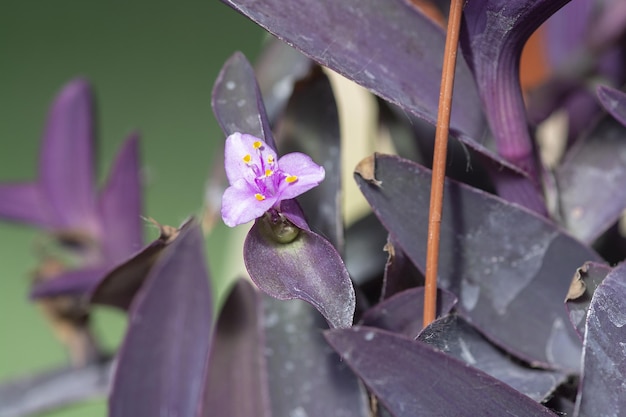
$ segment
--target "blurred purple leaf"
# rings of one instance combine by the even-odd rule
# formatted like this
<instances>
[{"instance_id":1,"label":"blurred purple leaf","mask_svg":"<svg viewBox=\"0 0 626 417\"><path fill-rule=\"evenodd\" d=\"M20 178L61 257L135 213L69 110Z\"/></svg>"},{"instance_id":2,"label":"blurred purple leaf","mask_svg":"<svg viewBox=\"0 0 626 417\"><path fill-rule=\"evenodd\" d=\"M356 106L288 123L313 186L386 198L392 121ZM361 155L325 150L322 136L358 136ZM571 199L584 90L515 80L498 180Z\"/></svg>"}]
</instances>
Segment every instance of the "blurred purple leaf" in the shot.
<instances>
[{"instance_id":1,"label":"blurred purple leaf","mask_svg":"<svg viewBox=\"0 0 626 417\"><path fill-rule=\"evenodd\" d=\"M367 395L355 377L326 343L319 329L327 327L322 317L308 304L297 300L279 301L257 292L248 282L241 280L236 285L230 295L219 318L209 361L210 365L201 416L212 416L247 417L252 415L261 417L284 416L329 416L370 417Z\"/></svg>"},{"instance_id":2,"label":"blurred purple leaf","mask_svg":"<svg viewBox=\"0 0 626 417\"><path fill-rule=\"evenodd\" d=\"M338 329L325 332L327 340L353 370L365 383L393 417L434 416L450 415L487 416L517 415L532 416L555 416L548 409L500 381L458 360L438 351L423 343L377 329L364 327L354 327L349 329Z\"/></svg>"},{"instance_id":3,"label":"blurred purple leaf","mask_svg":"<svg viewBox=\"0 0 626 417\"><path fill-rule=\"evenodd\" d=\"M451 315L435 321L421 332L417 339L469 365L482 371L503 382L536 401L544 401L558 386L566 381L567 375L561 372L537 369L526 366L514 361L504 352L498 349L488 341L464 319L455 315Z\"/></svg>"},{"instance_id":4,"label":"blurred purple leaf","mask_svg":"<svg viewBox=\"0 0 626 417\"><path fill-rule=\"evenodd\" d=\"M296 152L304 153L323 166L326 173L324 181L308 192L297 198L305 213L309 226L332 243L339 252L343 252L344 241L343 222L341 214L341 199L337 197L341 194L341 160L339 118L336 104L329 80L318 66L304 79L295 84L293 94L290 98L278 129L278 142L283 153Z\"/></svg>"},{"instance_id":5,"label":"blurred purple leaf","mask_svg":"<svg viewBox=\"0 0 626 417\"><path fill-rule=\"evenodd\" d=\"M578 268L572 280L568 294L566 298L566 307L569 315L570 321L578 333L582 341L584 337L585 325L588 311L594 292L611 270L608 265L592 262L586 262L582 267Z\"/></svg>"},{"instance_id":6,"label":"blurred purple leaf","mask_svg":"<svg viewBox=\"0 0 626 417\"><path fill-rule=\"evenodd\" d=\"M404 290L415 287L424 285L425 281L423 275L405 254L398 243L389 234L385 249L388 254L388 258L385 267L383 285L381 292L381 300L388 298Z\"/></svg>"},{"instance_id":7,"label":"blurred purple leaf","mask_svg":"<svg viewBox=\"0 0 626 417\"><path fill-rule=\"evenodd\" d=\"M624 126L626 126L626 93L622 92L622 91L605 86L599 86L596 91L599 100L604 109L608 112L618 121Z\"/></svg>"},{"instance_id":8,"label":"blurred purple leaf","mask_svg":"<svg viewBox=\"0 0 626 417\"><path fill-rule=\"evenodd\" d=\"M606 278L597 288L592 299L587 316L583 349L583 367L574 416L616 416L623 415L626 411L626 396L624 396L624 382L626 378L626 264L621 264L608 274Z\"/></svg>"},{"instance_id":9,"label":"blurred purple leaf","mask_svg":"<svg viewBox=\"0 0 626 417\"><path fill-rule=\"evenodd\" d=\"M358 285L363 285L376 278L381 276L384 270L386 259L384 248L388 233L373 214L370 213L349 226L345 233L345 240L346 240L344 261L353 281Z\"/></svg>"},{"instance_id":10,"label":"blurred purple leaf","mask_svg":"<svg viewBox=\"0 0 626 417\"><path fill-rule=\"evenodd\" d=\"M301 53L284 42L272 37L264 47L255 63L255 72L271 126L277 118L281 114L291 95L296 81L306 76L313 66L313 62Z\"/></svg>"},{"instance_id":11,"label":"blurred purple leaf","mask_svg":"<svg viewBox=\"0 0 626 417\"><path fill-rule=\"evenodd\" d=\"M546 57L552 68L558 68L567 65L573 54L577 53L585 44L593 15L593 11L595 0L576 0L564 5L561 10L548 18L544 26L544 35L546 50Z\"/></svg>"},{"instance_id":12,"label":"blurred purple leaf","mask_svg":"<svg viewBox=\"0 0 626 417\"><path fill-rule=\"evenodd\" d=\"M609 116L605 116L580 140L569 151L555 172L555 177L559 193L559 209L562 224L575 236L584 242L591 243L616 222L626 206L626 190L623 186L626 181L626 127Z\"/></svg>"},{"instance_id":13,"label":"blurred purple leaf","mask_svg":"<svg viewBox=\"0 0 626 417\"><path fill-rule=\"evenodd\" d=\"M262 2L251 0L224 0L224 2L244 14L269 31L313 59L365 87L385 99L435 124L436 118L445 35L443 30L411 5L399 0L344 0L339 2L330 0L309 2L301 0L286 2L279 0L267 0ZM457 64L456 85L451 123L451 128L471 138L481 138L483 129L483 117L472 78L465 63L460 60ZM416 79L420 82L405 82Z\"/></svg>"},{"instance_id":14,"label":"blurred purple leaf","mask_svg":"<svg viewBox=\"0 0 626 417\"><path fill-rule=\"evenodd\" d=\"M248 234L244 244L244 261L252 279L259 288L271 296L282 300L298 298L311 303L326 319L332 327L349 327L352 323L355 307L355 292L344 264L335 248L327 241L312 231L297 228L284 219L277 225L265 216L258 219Z\"/></svg>"},{"instance_id":15,"label":"blurred purple leaf","mask_svg":"<svg viewBox=\"0 0 626 417\"><path fill-rule=\"evenodd\" d=\"M588 260L600 260L598 255L539 216L491 195L452 181L446 181L441 235L439 269L439 285L457 295L461 301L457 307L460 313L496 344L527 362L576 369L579 363L580 345L562 303L576 268ZM377 185L359 175L355 177L362 191L378 217L416 266L423 270L425 265L429 200L431 179L430 171L416 164L393 156L377 155L362 162L371 165Z\"/></svg>"},{"instance_id":16,"label":"blurred purple leaf","mask_svg":"<svg viewBox=\"0 0 626 417\"><path fill-rule=\"evenodd\" d=\"M224 65L215 82L212 95L212 108L221 127L226 136L239 132L248 134L258 137L268 144L271 148L276 149L276 145L272 133L256 78L252 67L244 55L237 51Z\"/></svg>"},{"instance_id":17,"label":"blurred purple leaf","mask_svg":"<svg viewBox=\"0 0 626 417\"><path fill-rule=\"evenodd\" d=\"M523 169L539 186L540 170L534 155L534 146L529 131L519 78L519 63L523 47L529 37L540 25L570 0L488 0L468 2L464 9L461 35L460 40L463 53L474 74L490 126L496 142L498 153L508 161Z\"/></svg>"},{"instance_id":18,"label":"blurred purple leaf","mask_svg":"<svg viewBox=\"0 0 626 417\"><path fill-rule=\"evenodd\" d=\"M209 352L210 335L212 328L212 305L205 259L202 234L197 223L193 222L180 232L179 236L167 249L155 266L131 307L129 328L119 353L118 363L109 404L109 415L113 417L173 415L192 416L196 414L200 401L206 360Z\"/></svg>"},{"instance_id":19,"label":"blurred purple leaf","mask_svg":"<svg viewBox=\"0 0 626 417\"><path fill-rule=\"evenodd\" d=\"M390 297L379 303L365 312L361 320L361 325L379 328L396 333L402 334L408 338L415 339L423 328L424 296L424 287L419 287L406 290ZM442 289L438 289L437 294L437 317L442 317L447 315L457 303L457 299L455 295Z\"/></svg>"}]
</instances>

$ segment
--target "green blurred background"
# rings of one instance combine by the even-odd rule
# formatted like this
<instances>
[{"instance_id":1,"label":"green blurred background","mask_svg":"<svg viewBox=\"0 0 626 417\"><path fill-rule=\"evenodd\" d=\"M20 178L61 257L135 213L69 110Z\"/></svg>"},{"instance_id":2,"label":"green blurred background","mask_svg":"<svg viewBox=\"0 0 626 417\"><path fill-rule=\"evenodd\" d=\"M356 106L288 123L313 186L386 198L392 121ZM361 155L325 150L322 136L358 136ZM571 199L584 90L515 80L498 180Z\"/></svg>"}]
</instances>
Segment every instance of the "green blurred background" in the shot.
<instances>
[{"instance_id":1,"label":"green blurred background","mask_svg":"<svg viewBox=\"0 0 626 417\"><path fill-rule=\"evenodd\" d=\"M76 76L84 76L93 83L97 102L99 179L103 180L119 145L133 129L140 130L143 165L146 171L145 214L164 224L178 225L191 214L198 213L202 204L204 188L216 146L224 139L210 108L210 96L213 83L224 61L236 50L242 50L251 60L255 58L263 37L263 31L241 15L217 1L190 0L171 2L161 0L140 2L69 0L41 1L3 0L0 15L0 181L27 180L35 178L40 138L49 104L64 83ZM60 365L66 361L66 356L37 310L26 298L30 272L35 266L32 249L39 232L24 226L0 222L0 381ZM107 347L114 349L123 335L125 320L121 314L102 309L96 312L95 324ZM107 410L104 401L96 401L44 416L105 416ZM224 250L219 237L211 239L209 250L213 270L219 269Z\"/></svg>"}]
</instances>

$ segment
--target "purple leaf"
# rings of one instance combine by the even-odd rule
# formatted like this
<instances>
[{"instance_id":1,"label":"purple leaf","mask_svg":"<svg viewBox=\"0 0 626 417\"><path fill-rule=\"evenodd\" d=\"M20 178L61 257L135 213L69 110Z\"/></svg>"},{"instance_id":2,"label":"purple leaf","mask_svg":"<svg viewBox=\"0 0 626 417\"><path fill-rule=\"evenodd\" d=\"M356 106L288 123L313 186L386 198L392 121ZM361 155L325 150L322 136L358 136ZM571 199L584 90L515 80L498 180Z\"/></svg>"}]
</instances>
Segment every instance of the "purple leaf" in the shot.
<instances>
[{"instance_id":1,"label":"purple leaf","mask_svg":"<svg viewBox=\"0 0 626 417\"><path fill-rule=\"evenodd\" d=\"M402 334L407 337L412 339L416 338L423 328L424 296L424 287L420 287L410 289L396 294L388 298L366 311L362 317L361 324L366 326L379 328L393 332ZM438 289L437 296L437 317L442 317L447 315L457 303L458 300L454 294L444 290Z\"/></svg>"},{"instance_id":2,"label":"purple leaf","mask_svg":"<svg viewBox=\"0 0 626 417\"><path fill-rule=\"evenodd\" d=\"M586 322L583 350L583 367L574 416L614 416L623 415L626 411L626 399L623 386L626 376L626 264L621 264L614 269L598 287L593 295Z\"/></svg>"},{"instance_id":3,"label":"purple leaf","mask_svg":"<svg viewBox=\"0 0 626 417\"><path fill-rule=\"evenodd\" d=\"M546 44L547 57L551 67L556 68L567 65L573 54L578 52L585 44L585 39L588 33L593 15L594 0L577 0L570 2L547 20L544 26L545 30L544 37Z\"/></svg>"},{"instance_id":4,"label":"purple leaf","mask_svg":"<svg viewBox=\"0 0 626 417\"><path fill-rule=\"evenodd\" d=\"M228 136L236 132L246 133L260 138L272 148L276 149L273 137L259 88L256 81L253 68L242 53L237 52L225 63L214 85L212 96L212 107L216 117L224 133Z\"/></svg>"},{"instance_id":5,"label":"purple leaf","mask_svg":"<svg viewBox=\"0 0 626 417\"><path fill-rule=\"evenodd\" d=\"M46 202L42 194L40 185L36 183L6 183L0 185L0 216L10 220L33 224L40 226L47 227L56 222L50 221L51 215L47 209Z\"/></svg>"},{"instance_id":6,"label":"purple leaf","mask_svg":"<svg viewBox=\"0 0 626 417\"><path fill-rule=\"evenodd\" d=\"M53 297L63 295L69 295L82 296L91 292L102 280L109 272L111 267L110 265L97 265L93 266L88 266L77 269L65 271L50 279L35 282L30 292L30 297L33 299Z\"/></svg>"},{"instance_id":7,"label":"purple leaf","mask_svg":"<svg viewBox=\"0 0 626 417\"><path fill-rule=\"evenodd\" d=\"M129 328L119 354L117 369L109 403L110 417L171 415L190 416L195 415L200 402L205 365L209 350L212 315L211 297L204 254L203 239L199 226L194 222L184 229L153 268L148 279L131 307Z\"/></svg>"},{"instance_id":8,"label":"purple leaf","mask_svg":"<svg viewBox=\"0 0 626 417\"><path fill-rule=\"evenodd\" d=\"M585 325L589 307L594 293L597 288L611 270L609 266L593 262L587 262L577 270L572 280L566 299L566 307L569 315L570 321L578 333L582 342L584 337Z\"/></svg>"},{"instance_id":9,"label":"purple leaf","mask_svg":"<svg viewBox=\"0 0 626 417\"><path fill-rule=\"evenodd\" d=\"M549 364L575 370L579 363L580 345L562 303L576 268L588 260L600 260L597 254L562 232L546 220L526 210L488 194L450 180L446 183L441 234L439 269L439 285L460 297L459 311L493 342L532 364ZM382 222L416 266L423 270L425 265L429 200L431 179L430 171L416 164L392 156L378 155L365 161L379 185L359 175L355 176L360 188Z\"/></svg>"},{"instance_id":10,"label":"purple leaf","mask_svg":"<svg viewBox=\"0 0 626 417\"><path fill-rule=\"evenodd\" d=\"M345 234L346 241L344 258L347 269L353 281L358 285L362 285L376 278L380 277L385 267L386 259L384 248L388 233L373 214L371 213L366 216L358 220L349 226Z\"/></svg>"},{"instance_id":11,"label":"purple leaf","mask_svg":"<svg viewBox=\"0 0 626 417\"><path fill-rule=\"evenodd\" d=\"M380 330L372 328L353 327L349 329L338 329L325 332L327 340L353 370L366 384L393 417L458 415L487 416L517 415L532 416L555 416L549 410L500 381L456 359L435 350L428 345Z\"/></svg>"},{"instance_id":12,"label":"purple leaf","mask_svg":"<svg viewBox=\"0 0 626 417\"><path fill-rule=\"evenodd\" d=\"M510 357L490 343L476 330L467 322L460 317L451 315L435 321L420 333L418 340L430 345L437 349L486 373L512 387L536 401L544 401L560 385L566 381L567 375L560 372L531 368L514 361Z\"/></svg>"},{"instance_id":13,"label":"purple leaf","mask_svg":"<svg viewBox=\"0 0 626 417\"><path fill-rule=\"evenodd\" d=\"M298 300L279 301L257 292L248 282L241 280L236 285L230 295L219 318L209 361L210 365L201 416L212 416L247 417L252 415L261 417L282 416L325 416L366 417L370 415L366 393L353 375L326 343L319 329L326 327L323 318L309 305Z\"/></svg>"},{"instance_id":14,"label":"purple leaf","mask_svg":"<svg viewBox=\"0 0 626 417\"><path fill-rule=\"evenodd\" d=\"M381 291L381 300L388 298L404 290L419 286L424 286L425 280L423 275L415 266L402 250L399 244L393 240L393 238L390 234L384 250L388 252L388 258L385 267L383 282L383 287Z\"/></svg>"},{"instance_id":15,"label":"purple leaf","mask_svg":"<svg viewBox=\"0 0 626 417\"><path fill-rule=\"evenodd\" d=\"M523 46L530 35L549 17L570 0L536 0L532 1L516 0L488 0L468 2L464 9L462 30L460 39L463 53L474 74L492 132L495 138L498 153L508 161L523 169L538 185L540 174L533 150L534 146L528 130L526 115L519 79L519 63Z\"/></svg>"},{"instance_id":16,"label":"purple leaf","mask_svg":"<svg viewBox=\"0 0 626 417\"><path fill-rule=\"evenodd\" d=\"M616 222L626 206L626 189L622 186L626 181L626 128L611 117L607 116L600 120L596 126L567 153L564 160L555 173L559 194L561 222L572 234L584 242L591 243Z\"/></svg>"},{"instance_id":17,"label":"purple leaf","mask_svg":"<svg viewBox=\"0 0 626 417\"><path fill-rule=\"evenodd\" d=\"M339 118L335 101L329 80L318 66L308 77L298 82L281 119L278 141L283 152L300 152L310 156L315 161L322 165L326 174L323 182L309 192L299 197L298 200L306 214L309 226L328 239L342 254L344 245L343 224L341 213L341 199L337 197L341 192L341 162Z\"/></svg>"},{"instance_id":18,"label":"purple leaf","mask_svg":"<svg viewBox=\"0 0 626 417\"><path fill-rule=\"evenodd\" d=\"M199 417L219 416L240 417L256 416L261 417L271 417L272 413L269 400L268 371L264 358L265 342L263 323L263 308L260 297L250 283L245 280L239 280L232 289L219 315L208 360L208 365Z\"/></svg>"},{"instance_id":19,"label":"purple leaf","mask_svg":"<svg viewBox=\"0 0 626 417\"><path fill-rule=\"evenodd\" d=\"M355 307L355 295L350 278L338 253L330 243L312 231L297 228L285 219L280 220L277 224L265 216L258 219L248 234L244 244L244 261L252 279L258 287L269 295L282 300L298 298L311 303L326 319L331 327L349 327L352 323Z\"/></svg>"},{"instance_id":20,"label":"purple leaf","mask_svg":"<svg viewBox=\"0 0 626 417\"><path fill-rule=\"evenodd\" d=\"M599 100L604 109L608 112L618 121L623 125L626 126L626 93L606 86L599 86L596 91Z\"/></svg>"},{"instance_id":21,"label":"purple leaf","mask_svg":"<svg viewBox=\"0 0 626 417\"><path fill-rule=\"evenodd\" d=\"M402 1L394 0L293 1L267 0L261 2L253 0L223 0L228 4L250 18L269 31L313 59L365 87L381 97L434 124L436 119L445 35L442 29L412 6ZM472 138L481 138L483 129L483 117L473 81L466 65L460 59L457 65L456 86L451 123L452 129ZM420 82L407 82L418 78Z\"/></svg>"},{"instance_id":22,"label":"purple leaf","mask_svg":"<svg viewBox=\"0 0 626 417\"><path fill-rule=\"evenodd\" d=\"M124 143L118 153L107 182L99 197L99 206L103 239L102 238L104 257L113 263L117 263L140 249L143 245L142 239L143 223L140 216L142 212L140 167L139 163L138 134L133 133Z\"/></svg>"}]
</instances>

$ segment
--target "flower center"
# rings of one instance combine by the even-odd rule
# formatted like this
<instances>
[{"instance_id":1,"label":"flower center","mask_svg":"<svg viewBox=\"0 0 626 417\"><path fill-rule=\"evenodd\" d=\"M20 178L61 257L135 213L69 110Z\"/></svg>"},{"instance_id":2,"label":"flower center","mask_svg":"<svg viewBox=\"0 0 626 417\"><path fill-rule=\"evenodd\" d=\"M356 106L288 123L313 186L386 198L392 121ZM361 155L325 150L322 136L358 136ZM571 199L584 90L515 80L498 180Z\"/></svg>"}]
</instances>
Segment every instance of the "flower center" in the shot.
<instances>
[{"instance_id":1,"label":"flower center","mask_svg":"<svg viewBox=\"0 0 626 417\"><path fill-rule=\"evenodd\" d=\"M251 169L254 174L254 179L251 185L253 185L257 191L254 195L257 201L263 201L267 198L276 196L280 185L281 181L285 181L289 185L294 183L298 180L297 176L288 174L280 169L273 155L264 155L265 145L262 141L255 141L253 144L253 150L257 153L258 159L253 160L252 155L248 153L242 157L243 162Z\"/></svg>"}]
</instances>

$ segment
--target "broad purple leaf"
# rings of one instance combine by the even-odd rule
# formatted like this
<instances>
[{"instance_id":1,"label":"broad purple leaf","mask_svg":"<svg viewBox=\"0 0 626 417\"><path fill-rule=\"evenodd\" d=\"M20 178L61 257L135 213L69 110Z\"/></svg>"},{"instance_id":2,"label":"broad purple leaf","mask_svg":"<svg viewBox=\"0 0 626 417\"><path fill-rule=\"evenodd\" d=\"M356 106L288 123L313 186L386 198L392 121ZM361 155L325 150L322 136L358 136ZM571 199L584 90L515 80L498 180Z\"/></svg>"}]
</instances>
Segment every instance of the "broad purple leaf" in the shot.
<instances>
[{"instance_id":1,"label":"broad purple leaf","mask_svg":"<svg viewBox=\"0 0 626 417\"><path fill-rule=\"evenodd\" d=\"M200 402L205 365L209 350L212 315L212 305L205 259L202 233L196 222L179 234L152 270L148 280L131 306L129 327L119 354L118 363L109 404L109 415L113 417L128 416L152 416L165 415L192 416L196 414Z\"/></svg>"},{"instance_id":2,"label":"broad purple leaf","mask_svg":"<svg viewBox=\"0 0 626 417\"><path fill-rule=\"evenodd\" d=\"M445 353L478 369L507 384L536 401L544 401L561 384L567 379L567 375L561 372L537 369L526 366L514 361L504 352L497 348L484 338L481 334L462 318L455 315L451 315L435 321L421 332L417 340L424 342Z\"/></svg>"},{"instance_id":3,"label":"broad purple leaf","mask_svg":"<svg viewBox=\"0 0 626 417\"><path fill-rule=\"evenodd\" d=\"M141 217L142 209L142 198L141 194L142 188L140 172L138 136L135 132L126 141L118 153L108 179L99 197L99 208L100 212L103 256L113 263L119 262L140 249L143 244L142 234L143 230L143 222Z\"/></svg>"},{"instance_id":4,"label":"broad purple leaf","mask_svg":"<svg viewBox=\"0 0 626 417\"><path fill-rule=\"evenodd\" d=\"M498 152L505 159L527 172L533 180L538 181L540 173L533 149L534 145L529 133L524 104L519 79L519 63L523 47L527 39L540 25L570 0L488 0L468 2L464 10L461 36L460 40L463 53L474 74L490 126L495 139Z\"/></svg>"},{"instance_id":5,"label":"broad purple leaf","mask_svg":"<svg viewBox=\"0 0 626 417\"><path fill-rule=\"evenodd\" d=\"M224 65L214 85L212 96L212 107L216 117L224 133L228 136L236 132L250 134L264 140L271 148L276 149L272 133L258 85L255 76L253 68L242 53L236 52Z\"/></svg>"},{"instance_id":6,"label":"broad purple leaf","mask_svg":"<svg viewBox=\"0 0 626 417\"><path fill-rule=\"evenodd\" d=\"M410 289L396 294L391 297L386 299L365 312L361 320L361 325L379 328L393 332L402 334L408 338L415 339L423 328L424 296L424 287L420 287ZM438 288L437 295L437 317L442 317L447 315L457 303L457 298L452 293Z\"/></svg>"},{"instance_id":7,"label":"broad purple leaf","mask_svg":"<svg viewBox=\"0 0 626 417\"><path fill-rule=\"evenodd\" d=\"M228 299L220 316L209 361L209 370L201 416L226 416L239 417L258 416L262 417L283 416L329 416L366 417L370 415L366 393L355 377L323 339L320 328L327 328L322 317L308 304L298 300L279 301L258 292L247 282L242 280L237 283Z\"/></svg>"},{"instance_id":8,"label":"broad purple leaf","mask_svg":"<svg viewBox=\"0 0 626 417\"><path fill-rule=\"evenodd\" d=\"M253 20L267 30L313 59L365 87L381 97L434 124L436 119L445 35L443 30L411 5L399 0L348 0L298 1L266 0L261 2L253 0L223 0L228 4ZM481 138L483 129L483 118L474 83L465 63L461 59L457 64L456 87L450 128L471 138Z\"/></svg>"},{"instance_id":9,"label":"broad purple leaf","mask_svg":"<svg viewBox=\"0 0 626 417\"><path fill-rule=\"evenodd\" d=\"M255 63L255 72L271 126L282 112L293 90L295 82L305 76L311 70L313 63L309 58L279 39L271 38L267 42Z\"/></svg>"},{"instance_id":10,"label":"broad purple leaf","mask_svg":"<svg viewBox=\"0 0 626 417\"><path fill-rule=\"evenodd\" d=\"M70 270L62 272L58 275L45 280L39 281L34 283L29 295L31 299L45 298L66 295L82 296L88 294L95 289L102 280L109 272L112 266L105 264L98 264L100 265L87 266L77 269Z\"/></svg>"},{"instance_id":11,"label":"broad purple leaf","mask_svg":"<svg viewBox=\"0 0 626 417\"><path fill-rule=\"evenodd\" d=\"M263 329L263 307L259 296L251 284L245 280L239 280L232 289L220 313L215 329L207 366L207 370L199 417L221 416L238 417L256 416L261 417L272 417L269 399L268 370L264 359L265 341Z\"/></svg>"},{"instance_id":12,"label":"broad purple leaf","mask_svg":"<svg viewBox=\"0 0 626 417\"><path fill-rule=\"evenodd\" d=\"M624 396L624 382L626 378L626 264L621 264L614 269L598 287L593 295L586 322L583 352L583 367L574 416L616 416L623 415L626 411L626 396Z\"/></svg>"},{"instance_id":13,"label":"broad purple leaf","mask_svg":"<svg viewBox=\"0 0 626 417\"><path fill-rule=\"evenodd\" d=\"M338 329L325 332L327 340L353 370L366 384L393 417L434 416L450 415L487 416L518 415L523 416L555 416L548 409L500 381L458 360L438 351L423 343L377 329L364 327L355 327L348 329Z\"/></svg>"},{"instance_id":14,"label":"broad purple leaf","mask_svg":"<svg viewBox=\"0 0 626 417\"><path fill-rule=\"evenodd\" d=\"M599 100L604 109L608 112L618 121L623 125L626 126L626 93L606 86L599 86L596 91Z\"/></svg>"},{"instance_id":15,"label":"broad purple leaf","mask_svg":"<svg viewBox=\"0 0 626 417\"><path fill-rule=\"evenodd\" d=\"M457 295L461 301L457 307L462 315L467 318L491 340L508 351L533 364L549 364L575 370L579 364L580 345L562 303L576 268L589 260L600 260L598 255L541 217L489 194L453 181L446 181L441 235L439 269L439 285ZM430 171L416 164L392 156L378 155L363 161L375 175L373 179L355 175L358 184L377 215L416 266L423 270L425 265L429 200L431 179Z\"/></svg>"},{"instance_id":16,"label":"broad purple leaf","mask_svg":"<svg viewBox=\"0 0 626 417\"><path fill-rule=\"evenodd\" d=\"M604 116L596 126L567 153L563 162L557 169L555 174L559 195L561 222L572 234L584 242L591 243L617 221L622 212L626 207L626 190L623 185L626 181L626 127L609 116Z\"/></svg>"},{"instance_id":17,"label":"broad purple leaf","mask_svg":"<svg viewBox=\"0 0 626 417\"><path fill-rule=\"evenodd\" d=\"M285 221L276 225L265 217L258 218L248 234L244 244L244 261L252 279L260 289L273 297L283 300L297 298L311 303L326 319L332 327L349 327L352 323L355 307L355 295L349 275L337 251L328 241L311 231L297 228Z\"/></svg>"},{"instance_id":18,"label":"broad purple leaf","mask_svg":"<svg viewBox=\"0 0 626 417\"><path fill-rule=\"evenodd\" d=\"M341 254L344 244L343 222L341 212L341 199L337 197L341 194L341 162L339 117L332 89L329 80L318 66L309 76L295 85L293 94L290 98L278 129L278 141L282 153L299 152L309 155L312 159L323 166L326 174L324 181L316 187L297 198L305 213L309 226L330 241Z\"/></svg>"},{"instance_id":19,"label":"broad purple leaf","mask_svg":"<svg viewBox=\"0 0 626 417\"><path fill-rule=\"evenodd\" d=\"M594 292L611 270L608 265L592 262L587 262L577 270L572 280L568 294L566 298L566 307L569 314L570 321L575 328L579 335L581 340L584 338L585 326L588 311Z\"/></svg>"}]
</instances>

